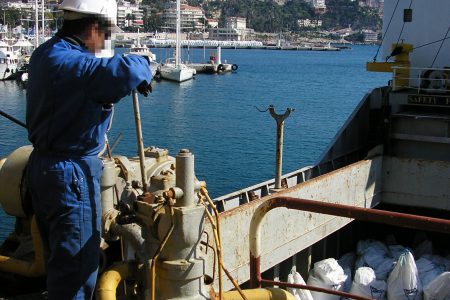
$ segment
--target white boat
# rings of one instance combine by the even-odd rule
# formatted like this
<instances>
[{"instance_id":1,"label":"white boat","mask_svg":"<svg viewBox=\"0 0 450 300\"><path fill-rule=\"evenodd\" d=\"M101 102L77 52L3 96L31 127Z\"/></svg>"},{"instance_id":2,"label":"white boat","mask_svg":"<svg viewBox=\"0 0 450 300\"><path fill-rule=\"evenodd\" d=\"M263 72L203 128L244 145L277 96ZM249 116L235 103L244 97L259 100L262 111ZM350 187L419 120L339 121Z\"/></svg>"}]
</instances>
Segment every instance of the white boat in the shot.
<instances>
[{"instance_id":1,"label":"white boat","mask_svg":"<svg viewBox=\"0 0 450 300\"><path fill-rule=\"evenodd\" d=\"M27 67L31 54L34 49L34 45L28 40L22 37L16 40L8 40L6 39L0 40L0 80L11 80L16 79L20 80L22 74L26 71Z\"/></svg>"},{"instance_id":2,"label":"white boat","mask_svg":"<svg viewBox=\"0 0 450 300\"><path fill-rule=\"evenodd\" d=\"M150 51L150 50L145 44L141 44L139 36L136 41L131 45L130 49L129 54L144 56L148 57L150 62L156 62L156 55Z\"/></svg>"},{"instance_id":3,"label":"white boat","mask_svg":"<svg viewBox=\"0 0 450 300\"><path fill-rule=\"evenodd\" d=\"M139 36L135 43L132 44L130 50L128 54L130 54L142 56L147 58L150 64L150 68L152 73L152 76L155 76L157 70L159 66L159 65L156 61L156 56L145 44L141 44L140 41Z\"/></svg>"},{"instance_id":4,"label":"white boat","mask_svg":"<svg viewBox=\"0 0 450 300\"><path fill-rule=\"evenodd\" d=\"M196 73L195 69L189 67L184 64L176 63L173 59L169 59L167 62L161 65L159 70L162 78L173 81L180 82L186 81L192 79L195 73Z\"/></svg>"},{"instance_id":5,"label":"white boat","mask_svg":"<svg viewBox=\"0 0 450 300\"><path fill-rule=\"evenodd\" d=\"M195 69L189 67L185 65L180 62L180 0L177 0L177 9L176 32L176 43L175 58L169 60L165 63L161 65L160 70L160 74L162 78L173 81L180 82L186 81L192 79L196 73Z\"/></svg>"},{"instance_id":6,"label":"white boat","mask_svg":"<svg viewBox=\"0 0 450 300\"><path fill-rule=\"evenodd\" d=\"M25 55L31 55L32 51L33 51L35 46L28 40L24 38L19 38L12 46L12 48L15 53L19 53Z\"/></svg>"},{"instance_id":7,"label":"white boat","mask_svg":"<svg viewBox=\"0 0 450 300\"><path fill-rule=\"evenodd\" d=\"M17 70L19 62L19 58L18 56L6 42L0 41L0 80L4 80L7 79L17 72Z\"/></svg>"},{"instance_id":8,"label":"white boat","mask_svg":"<svg viewBox=\"0 0 450 300\"><path fill-rule=\"evenodd\" d=\"M144 56L148 57L150 62L156 62L156 55L150 51L150 50L146 45L136 44L131 45L131 46L129 54Z\"/></svg>"}]
</instances>

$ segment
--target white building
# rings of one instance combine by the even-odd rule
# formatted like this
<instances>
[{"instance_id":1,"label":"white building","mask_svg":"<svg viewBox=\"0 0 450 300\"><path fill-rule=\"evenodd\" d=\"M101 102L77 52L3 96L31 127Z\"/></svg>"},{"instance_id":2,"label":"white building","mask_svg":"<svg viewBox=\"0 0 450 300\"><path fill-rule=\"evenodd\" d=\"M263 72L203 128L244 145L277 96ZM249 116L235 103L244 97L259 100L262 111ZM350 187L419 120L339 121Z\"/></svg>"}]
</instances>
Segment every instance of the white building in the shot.
<instances>
[{"instance_id":1,"label":"white building","mask_svg":"<svg viewBox=\"0 0 450 300\"><path fill-rule=\"evenodd\" d=\"M334 32L334 34L335 34L341 39L346 39L344 38L350 35L353 34L353 30L349 27L347 28L341 29Z\"/></svg>"},{"instance_id":2,"label":"white building","mask_svg":"<svg viewBox=\"0 0 450 300\"><path fill-rule=\"evenodd\" d=\"M122 1L118 1L117 14L117 24L120 28L129 27L143 27L143 11L138 4L134 4L128 1Z\"/></svg>"},{"instance_id":3,"label":"white building","mask_svg":"<svg viewBox=\"0 0 450 300\"><path fill-rule=\"evenodd\" d=\"M244 30L247 28L246 25L246 18L238 17L228 17L226 20L226 27L228 28L240 30Z\"/></svg>"},{"instance_id":4,"label":"white building","mask_svg":"<svg viewBox=\"0 0 450 300\"><path fill-rule=\"evenodd\" d=\"M190 31L200 31L204 29L206 19L203 10L199 7L189 6L185 1L180 4L180 21L182 30L187 29ZM172 2L170 7L164 10L163 17L164 22L167 29L175 31L176 29L176 17L177 13L176 8L176 3Z\"/></svg>"},{"instance_id":5,"label":"white building","mask_svg":"<svg viewBox=\"0 0 450 300\"><path fill-rule=\"evenodd\" d=\"M378 33L371 30L363 30L362 32L364 35L364 41L367 43L376 43L378 40Z\"/></svg>"},{"instance_id":6,"label":"white building","mask_svg":"<svg viewBox=\"0 0 450 300\"><path fill-rule=\"evenodd\" d=\"M236 17L228 17L226 20L226 28L213 28L209 29L209 40L228 41L246 41L253 40L255 36L254 30L246 27L246 18Z\"/></svg>"},{"instance_id":7,"label":"white building","mask_svg":"<svg viewBox=\"0 0 450 300\"><path fill-rule=\"evenodd\" d=\"M299 27L304 28L314 28L321 27L322 25L322 20L318 20L304 19L299 19L297 22Z\"/></svg>"}]
</instances>

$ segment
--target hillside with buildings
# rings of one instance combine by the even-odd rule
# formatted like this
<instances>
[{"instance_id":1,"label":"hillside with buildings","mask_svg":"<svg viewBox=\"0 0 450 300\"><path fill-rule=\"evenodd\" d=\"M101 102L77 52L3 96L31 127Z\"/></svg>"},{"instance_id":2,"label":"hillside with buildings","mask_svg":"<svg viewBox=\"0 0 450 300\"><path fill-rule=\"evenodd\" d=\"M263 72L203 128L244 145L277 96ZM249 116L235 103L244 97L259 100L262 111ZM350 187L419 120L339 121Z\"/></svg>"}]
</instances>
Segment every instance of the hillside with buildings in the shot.
<instances>
[{"instance_id":1,"label":"hillside with buildings","mask_svg":"<svg viewBox=\"0 0 450 300\"><path fill-rule=\"evenodd\" d=\"M259 1L247 0L181 0L181 26L188 39L243 40L249 40L262 39L269 40L276 37L284 36L286 40L293 40L304 37L311 38L344 39L375 42L381 28L381 16L384 0L263 0ZM174 1L166 0L118 0L118 13L117 18L118 26L125 32L174 32L176 21L176 6ZM9 1L0 0L0 19L2 24L7 24L11 27L21 27L24 32L32 35L34 26L34 0ZM57 11L58 0L39 0L39 7L44 2L45 7L46 33L54 32L61 22L62 14Z\"/></svg>"}]
</instances>

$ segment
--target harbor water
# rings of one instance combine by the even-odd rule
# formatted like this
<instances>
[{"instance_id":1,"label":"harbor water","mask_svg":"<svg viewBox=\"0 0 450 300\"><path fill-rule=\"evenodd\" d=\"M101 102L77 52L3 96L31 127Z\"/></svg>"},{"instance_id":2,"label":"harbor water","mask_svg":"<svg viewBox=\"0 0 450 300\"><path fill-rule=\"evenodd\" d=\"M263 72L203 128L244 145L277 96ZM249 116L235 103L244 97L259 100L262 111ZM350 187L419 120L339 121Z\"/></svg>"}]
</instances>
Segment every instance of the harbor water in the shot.
<instances>
[{"instance_id":1,"label":"harbor water","mask_svg":"<svg viewBox=\"0 0 450 300\"><path fill-rule=\"evenodd\" d=\"M288 108L296 109L285 122L283 174L313 164L365 94L374 87L386 85L391 75L382 73L370 73L365 70L365 62L371 61L376 51L376 46L355 46L350 50L335 52L245 50L222 49L222 61L239 65L237 72L215 75L198 74L195 79L181 84L163 81L154 83L154 92L146 98L140 97L144 144L168 149L173 156L182 148L188 148L194 153L196 174L199 179L206 181L210 194L214 198L274 177L276 123L268 112L259 112L274 104L277 113L282 113ZM113 125L108 137L112 142L121 132L122 138L112 154L137 156L133 109L130 96L116 104ZM25 120L25 90L15 82L0 82L0 109L21 120ZM6 119L0 117L0 159L18 147L28 143L26 130ZM0 209L0 243L12 231L13 220ZM184 50L184 58L196 62L203 62L204 57L208 57L211 50L196 49ZM166 56L170 49L154 49L157 59Z\"/></svg>"}]
</instances>

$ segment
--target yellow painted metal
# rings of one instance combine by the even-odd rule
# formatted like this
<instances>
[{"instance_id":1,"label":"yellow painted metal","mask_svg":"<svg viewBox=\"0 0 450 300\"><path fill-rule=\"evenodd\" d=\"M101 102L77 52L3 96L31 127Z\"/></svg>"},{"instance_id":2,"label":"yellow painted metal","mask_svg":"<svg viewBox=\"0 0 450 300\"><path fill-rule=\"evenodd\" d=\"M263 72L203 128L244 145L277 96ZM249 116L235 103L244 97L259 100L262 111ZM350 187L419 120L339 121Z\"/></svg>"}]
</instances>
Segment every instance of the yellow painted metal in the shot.
<instances>
[{"instance_id":1,"label":"yellow painted metal","mask_svg":"<svg viewBox=\"0 0 450 300\"><path fill-rule=\"evenodd\" d=\"M45 275L44 261L42 249L42 242L38 231L36 222L34 216L31 221L31 233L35 255L34 261L29 262L5 256L0 256L0 271L9 273L16 274L28 277L39 277Z\"/></svg>"},{"instance_id":2,"label":"yellow painted metal","mask_svg":"<svg viewBox=\"0 0 450 300\"><path fill-rule=\"evenodd\" d=\"M32 150L32 146L28 145L29 146L24 146L17 149L8 156L6 160L2 163L0 171L0 203L6 213L13 216L26 217L22 204L22 179L25 168Z\"/></svg>"},{"instance_id":3,"label":"yellow painted metal","mask_svg":"<svg viewBox=\"0 0 450 300\"><path fill-rule=\"evenodd\" d=\"M399 45L394 43L392 46L392 50L396 49L400 49L400 53L394 56L394 62L368 62L366 65L366 70L374 72L394 72L394 67L401 67L395 70L394 81L393 86L393 90L398 90L398 89L407 87L409 86L410 68L409 70L410 62L410 54L413 50L413 45L409 44L403 44Z\"/></svg>"},{"instance_id":4,"label":"yellow painted metal","mask_svg":"<svg viewBox=\"0 0 450 300\"><path fill-rule=\"evenodd\" d=\"M96 295L96 299L103 300L115 300L117 288L121 281L125 279L130 276L136 266L134 266L132 262L122 262L112 267L108 270L103 273L99 279L97 284Z\"/></svg>"},{"instance_id":5,"label":"yellow painted metal","mask_svg":"<svg viewBox=\"0 0 450 300\"><path fill-rule=\"evenodd\" d=\"M6 158L4 158L0 160L0 171L2 167L6 161Z\"/></svg>"},{"instance_id":6,"label":"yellow painted metal","mask_svg":"<svg viewBox=\"0 0 450 300\"><path fill-rule=\"evenodd\" d=\"M285 290L277 288L269 288L265 289L261 288L262 289L257 289L243 290L244 295L250 300L295 300L295 297L290 293ZM240 295L238 291L229 291L224 293L223 294L223 300L242 300L242 296Z\"/></svg>"},{"instance_id":7,"label":"yellow painted metal","mask_svg":"<svg viewBox=\"0 0 450 300\"><path fill-rule=\"evenodd\" d=\"M393 62L368 62L367 61L366 66L367 71L376 72L393 72L393 69L391 69L395 66L397 66L397 64Z\"/></svg>"}]
</instances>

